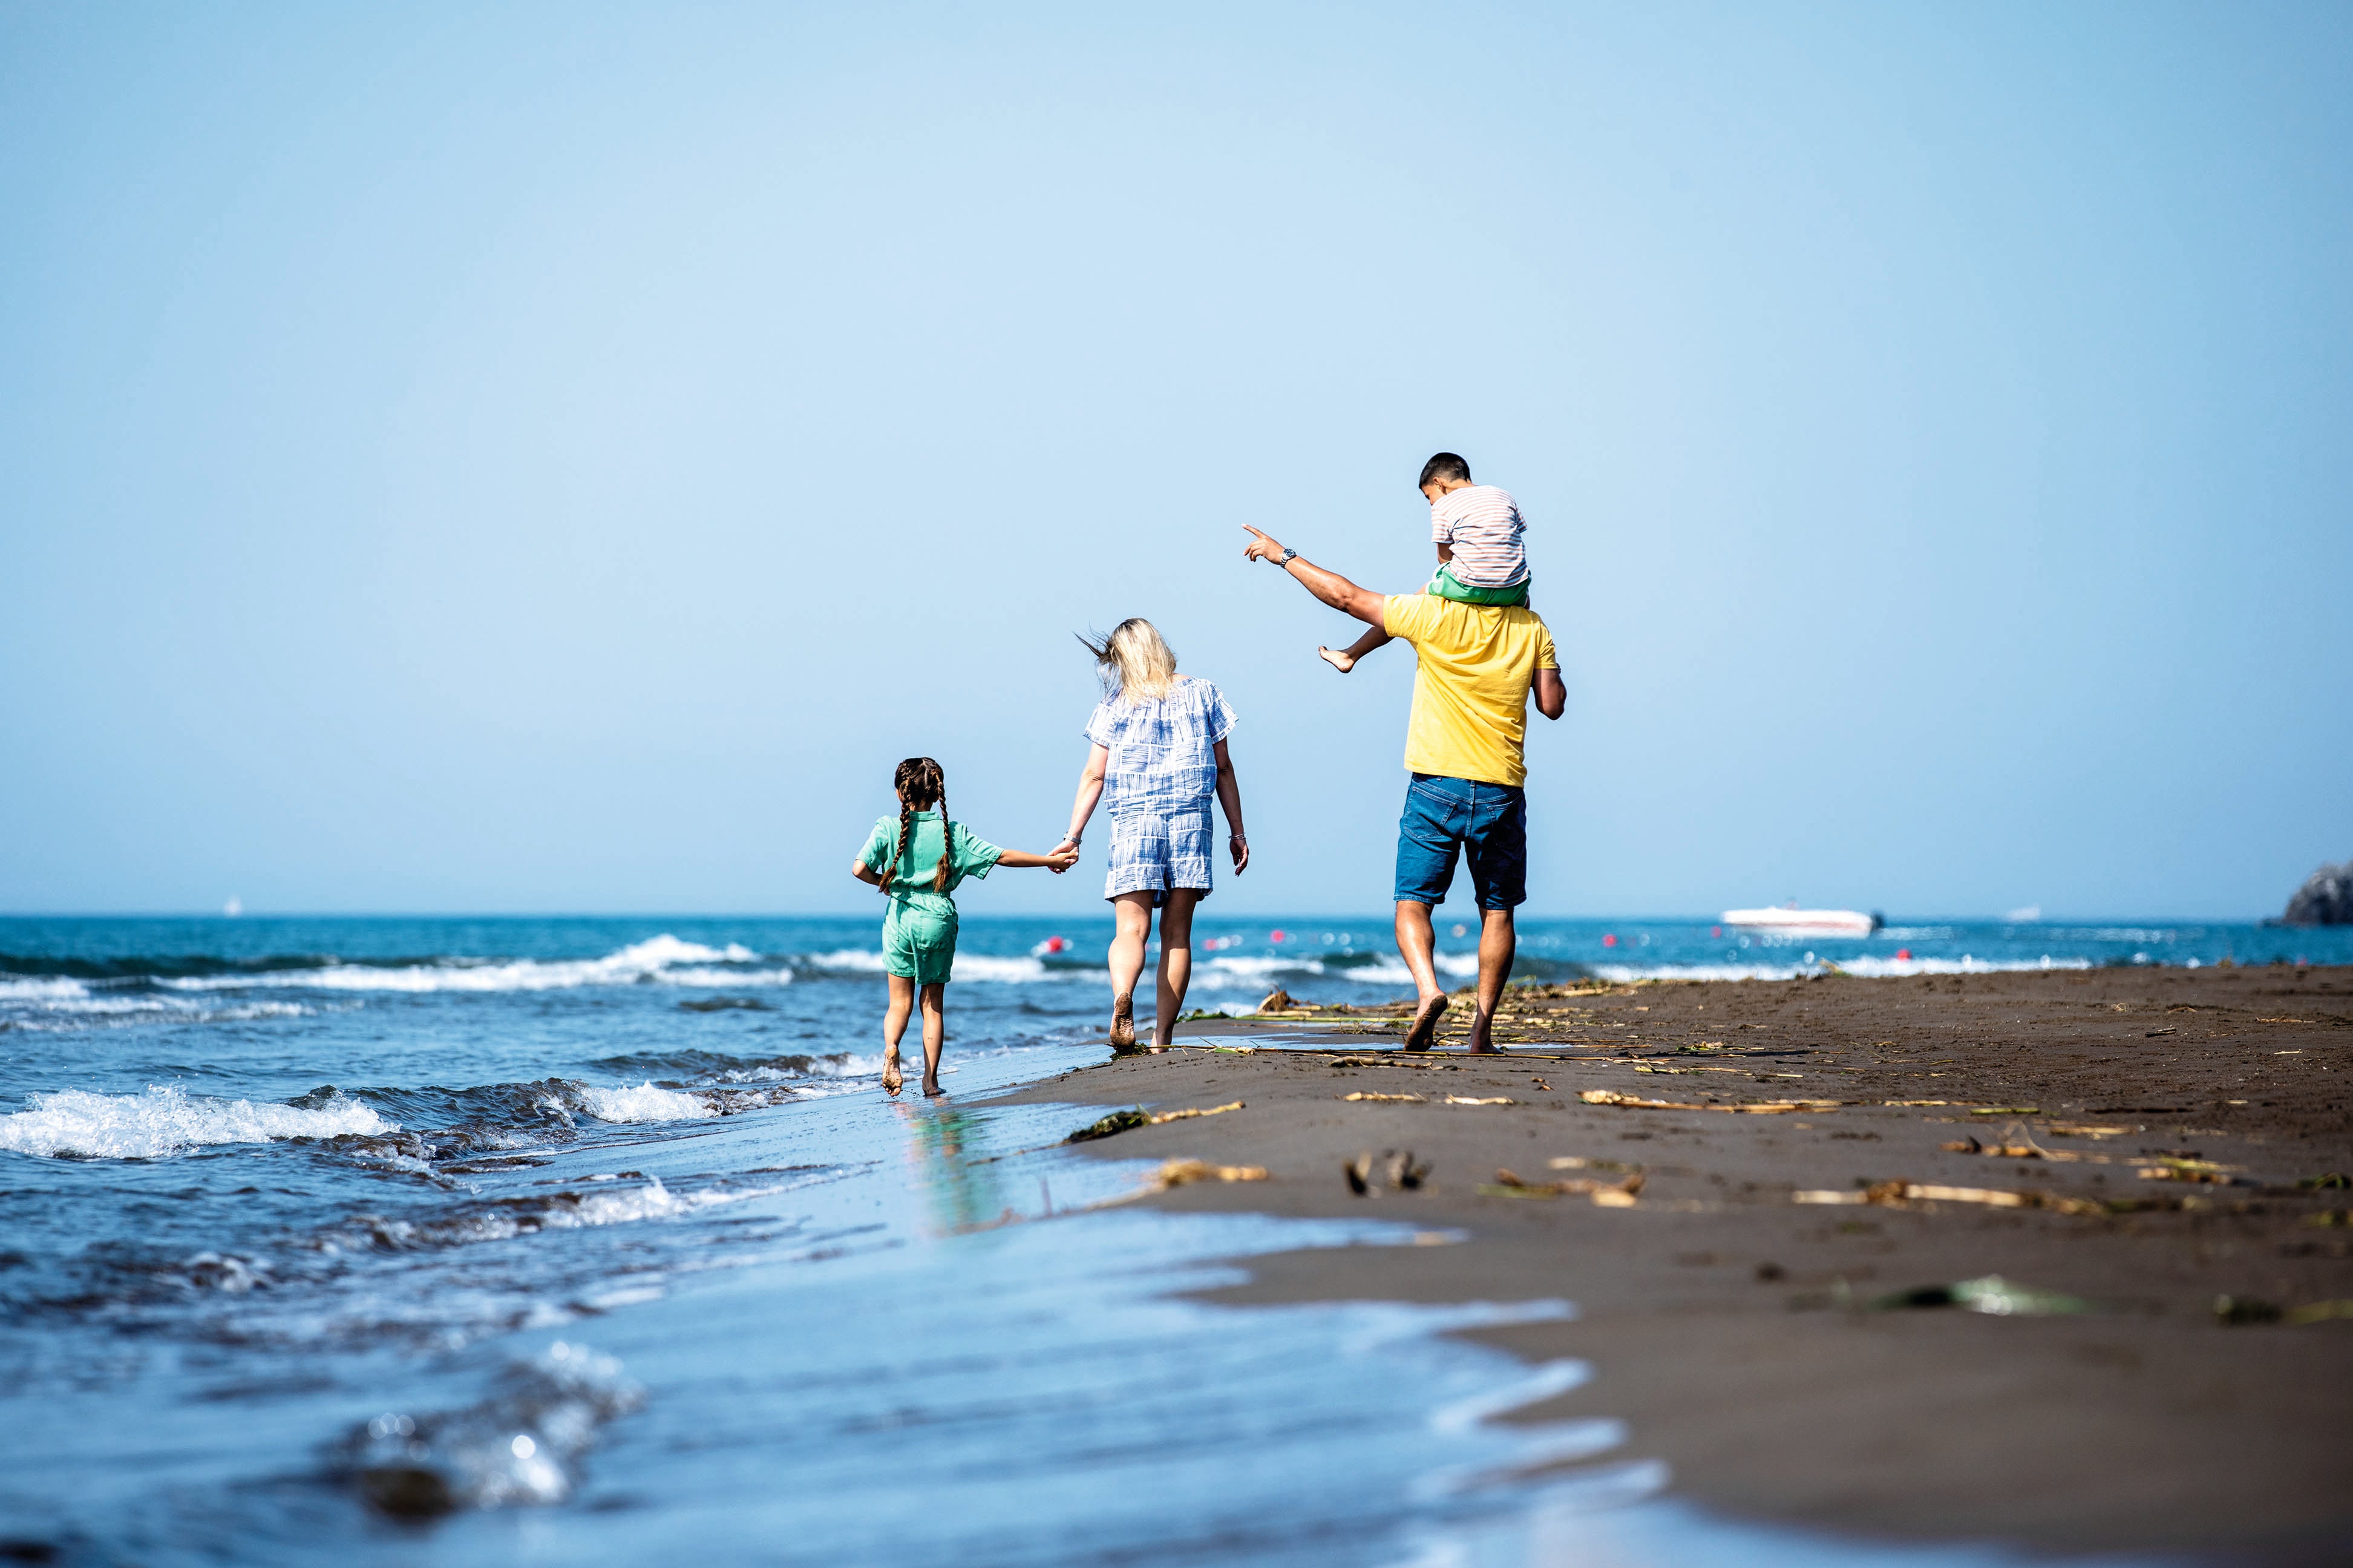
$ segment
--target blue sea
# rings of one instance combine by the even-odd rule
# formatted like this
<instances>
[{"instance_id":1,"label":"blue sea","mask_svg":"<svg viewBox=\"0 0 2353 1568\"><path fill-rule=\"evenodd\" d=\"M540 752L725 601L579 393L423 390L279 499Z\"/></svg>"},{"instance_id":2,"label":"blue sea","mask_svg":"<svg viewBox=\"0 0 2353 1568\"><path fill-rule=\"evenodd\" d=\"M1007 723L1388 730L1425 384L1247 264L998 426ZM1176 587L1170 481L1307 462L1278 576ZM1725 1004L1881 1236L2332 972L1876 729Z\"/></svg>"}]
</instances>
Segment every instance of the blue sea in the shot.
<instances>
[{"instance_id":1,"label":"blue sea","mask_svg":"<svg viewBox=\"0 0 2353 1568\"><path fill-rule=\"evenodd\" d=\"M1447 1244L1400 1224L1164 1215L1127 1205L1149 1167L1075 1158L1059 1142L1095 1110L993 1105L991 1095L1104 1058L1106 921L968 918L952 989L944 1101L880 1093L878 919L0 919L0 1561L108 1563L640 1563L691 1553L713 1563L1993 1563L1989 1553L1844 1547L1699 1516L1609 1420L1504 1427L1483 1417L1580 1380L1575 1363L1532 1367L1445 1337L1450 1327L1574 1312L1574 1302L1220 1309L1176 1299L1276 1248ZM1750 974L2353 959L2353 933L2226 925L1899 922L1866 940L1743 940L1705 921L1527 921L1522 977ZM1274 984L1317 1001L1381 1001L1408 990L1382 916L1200 921L1194 1005L1245 1011ZM1473 933L1441 921L1445 967L1467 977Z\"/></svg>"}]
</instances>

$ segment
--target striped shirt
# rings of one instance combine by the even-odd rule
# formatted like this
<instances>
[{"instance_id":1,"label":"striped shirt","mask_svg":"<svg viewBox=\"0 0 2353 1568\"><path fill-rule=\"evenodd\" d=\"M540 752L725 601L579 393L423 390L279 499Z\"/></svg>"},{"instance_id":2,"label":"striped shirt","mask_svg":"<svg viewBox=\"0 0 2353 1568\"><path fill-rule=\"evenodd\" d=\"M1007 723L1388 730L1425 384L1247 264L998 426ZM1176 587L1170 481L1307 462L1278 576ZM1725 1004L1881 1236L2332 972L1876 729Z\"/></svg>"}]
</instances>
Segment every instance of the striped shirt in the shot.
<instances>
[{"instance_id":1,"label":"striped shirt","mask_svg":"<svg viewBox=\"0 0 2353 1568\"><path fill-rule=\"evenodd\" d=\"M1449 491L1431 506L1433 542L1451 546L1452 575L1464 585L1487 588L1509 588L1528 581L1530 575L1523 542L1524 521L1512 496L1498 487L1474 485Z\"/></svg>"}]
</instances>

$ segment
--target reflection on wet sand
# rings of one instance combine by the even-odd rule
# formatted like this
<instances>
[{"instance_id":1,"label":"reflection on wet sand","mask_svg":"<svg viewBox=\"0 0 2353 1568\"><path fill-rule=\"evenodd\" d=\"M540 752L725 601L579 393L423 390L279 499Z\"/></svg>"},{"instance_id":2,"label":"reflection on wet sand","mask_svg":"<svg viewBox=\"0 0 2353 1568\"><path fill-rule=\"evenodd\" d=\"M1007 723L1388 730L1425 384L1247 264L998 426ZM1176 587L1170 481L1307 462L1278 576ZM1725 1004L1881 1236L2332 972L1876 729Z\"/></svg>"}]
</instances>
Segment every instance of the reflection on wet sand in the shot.
<instances>
[{"instance_id":1,"label":"reflection on wet sand","mask_svg":"<svg viewBox=\"0 0 2353 1568\"><path fill-rule=\"evenodd\" d=\"M908 1162L924 1194L934 1235L951 1235L990 1226L1018 1217L1014 1208L1002 1201L1002 1187L994 1161L976 1163L968 1151L977 1152L988 1124L987 1118L974 1111L940 1105L901 1105L895 1107L908 1131Z\"/></svg>"}]
</instances>

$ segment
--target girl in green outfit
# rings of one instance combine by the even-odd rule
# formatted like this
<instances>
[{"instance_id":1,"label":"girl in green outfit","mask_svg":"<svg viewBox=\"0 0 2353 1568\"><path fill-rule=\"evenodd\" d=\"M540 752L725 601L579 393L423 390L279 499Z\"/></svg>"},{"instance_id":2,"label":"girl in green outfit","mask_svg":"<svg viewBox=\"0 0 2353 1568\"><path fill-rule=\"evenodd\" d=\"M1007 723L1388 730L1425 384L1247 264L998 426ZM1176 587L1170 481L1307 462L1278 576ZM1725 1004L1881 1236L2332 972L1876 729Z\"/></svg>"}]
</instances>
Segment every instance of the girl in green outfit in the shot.
<instances>
[{"instance_id":1,"label":"girl in green outfit","mask_svg":"<svg viewBox=\"0 0 2353 1568\"><path fill-rule=\"evenodd\" d=\"M881 817L852 867L853 877L879 888L891 900L883 929L883 945L890 994L884 1026L885 1058L882 1083L894 1097L902 1089L899 1045L919 994L923 1014L925 1064L922 1092L934 1097L943 1093L938 1079L944 1036L944 990L951 973L957 934L957 913L951 893L965 878L985 878L996 866L1067 869L1079 857L1075 847L1060 847L1047 856L999 849L946 817L943 770L932 758L904 760L897 768L893 784L902 806L897 818Z\"/></svg>"}]
</instances>

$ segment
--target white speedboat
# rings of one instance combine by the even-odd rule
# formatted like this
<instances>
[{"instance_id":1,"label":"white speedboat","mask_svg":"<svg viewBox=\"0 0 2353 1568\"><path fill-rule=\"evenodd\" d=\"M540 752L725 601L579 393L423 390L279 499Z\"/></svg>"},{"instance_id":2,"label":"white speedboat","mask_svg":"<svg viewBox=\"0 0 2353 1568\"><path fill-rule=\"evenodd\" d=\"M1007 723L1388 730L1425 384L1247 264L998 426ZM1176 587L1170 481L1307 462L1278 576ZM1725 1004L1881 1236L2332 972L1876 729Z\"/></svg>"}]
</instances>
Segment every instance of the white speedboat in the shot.
<instances>
[{"instance_id":1,"label":"white speedboat","mask_svg":"<svg viewBox=\"0 0 2353 1568\"><path fill-rule=\"evenodd\" d=\"M1830 934L1867 937L1884 924L1879 914L1848 910L1798 908L1793 902L1783 907L1725 910L1720 919L1724 925L1789 934Z\"/></svg>"}]
</instances>

